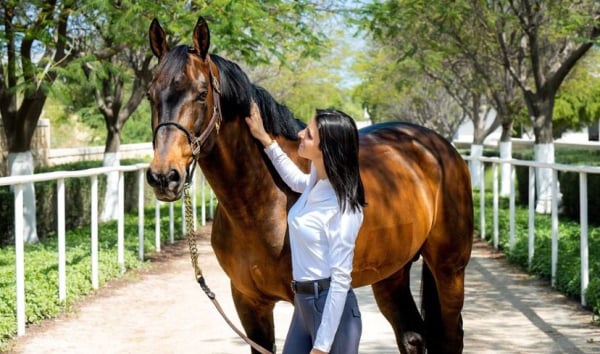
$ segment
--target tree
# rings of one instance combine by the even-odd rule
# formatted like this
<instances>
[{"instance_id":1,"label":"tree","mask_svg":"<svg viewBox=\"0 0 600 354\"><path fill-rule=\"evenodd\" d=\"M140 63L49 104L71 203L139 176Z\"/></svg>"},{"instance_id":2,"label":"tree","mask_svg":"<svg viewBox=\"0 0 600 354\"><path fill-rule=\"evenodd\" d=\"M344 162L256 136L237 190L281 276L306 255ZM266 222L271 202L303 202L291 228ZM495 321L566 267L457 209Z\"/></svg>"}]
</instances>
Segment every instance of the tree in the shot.
<instances>
[{"instance_id":1,"label":"tree","mask_svg":"<svg viewBox=\"0 0 600 354\"><path fill-rule=\"evenodd\" d=\"M255 83L264 87L280 102L285 105L300 119L307 122L313 117L317 108L333 108L340 109L357 119L362 119L362 109L351 101L351 89L343 86L343 73L339 73L340 62L345 56L345 48L339 48L334 38L328 41L324 41L320 51L320 59L299 57L299 54L291 53L286 54L286 63L281 63L275 58L269 63L245 69L249 76Z\"/></svg>"},{"instance_id":2,"label":"tree","mask_svg":"<svg viewBox=\"0 0 600 354\"><path fill-rule=\"evenodd\" d=\"M569 73L592 46L600 34L598 4L595 0L587 0L575 2L551 2L531 0L499 0L487 2L489 9L495 13L495 35L500 48L498 55L503 65L521 89L533 127L535 136L535 161L554 163L553 126L553 114L556 97L561 85ZM536 172L536 189L538 200L536 208L538 212L549 213L551 208L551 170L539 168ZM526 75L521 75L519 68L522 64L526 66Z\"/></svg>"},{"instance_id":3,"label":"tree","mask_svg":"<svg viewBox=\"0 0 600 354\"><path fill-rule=\"evenodd\" d=\"M40 0L24 2L9 0L0 2L0 16L3 22L0 27L1 58L0 63L0 111L7 139L10 175L32 174L34 163L30 148L31 141L50 89L57 76L56 68L67 64L74 56L76 41L69 37L69 28L76 5L75 1ZM35 215L35 197L33 183L24 186L25 242L34 242L38 240Z\"/></svg>"},{"instance_id":4,"label":"tree","mask_svg":"<svg viewBox=\"0 0 600 354\"><path fill-rule=\"evenodd\" d=\"M213 53L221 51L231 59L238 59L254 65L268 61L271 56L283 61L288 52L297 53L299 57L318 54L319 37L310 31L316 8L310 1L291 2L271 1L261 2L210 4L206 1L194 2L173 0L159 3L145 0L124 0L117 3L100 0L86 2L83 20L87 25L85 45L80 54L74 70L81 70L85 76L85 86L93 92L97 109L103 117L107 131L104 158L104 166L118 165L121 133L125 124L143 100L152 76L152 70L155 63L148 47L146 34L152 18L159 17L174 24L168 27L175 32L168 34L171 48L180 40L189 38L189 33L198 18L198 14L203 14L211 23ZM110 173L108 179L103 211L101 217L104 221L117 218L117 173ZM73 89L79 90L81 85L73 85Z\"/></svg>"},{"instance_id":5,"label":"tree","mask_svg":"<svg viewBox=\"0 0 600 354\"><path fill-rule=\"evenodd\" d=\"M564 83L558 91L553 113L553 136L558 139L566 130L578 130L590 125L600 117L600 78L598 68L598 64L600 61L600 55L597 50L592 49L571 72L566 78Z\"/></svg>"},{"instance_id":6,"label":"tree","mask_svg":"<svg viewBox=\"0 0 600 354\"><path fill-rule=\"evenodd\" d=\"M510 136L511 115L520 111L520 103L514 94L515 88L519 90L532 120L536 137L536 161L554 162L554 155L552 141L552 109L557 91L566 75L590 48L600 32L597 25L597 5L595 1L588 0L572 3L529 0L504 0L484 1L470 0L454 1L392 0L384 3L371 6L364 11L368 16L367 27L378 38L388 39L400 36L398 50L402 57L433 51L450 58L461 58L470 61L470 72L484 90L488 102L495 105L504 126L503 140ZM549 211L549 176L544 169L538 169L538 211L545 212Z\"/></svg>"}]
</instances>

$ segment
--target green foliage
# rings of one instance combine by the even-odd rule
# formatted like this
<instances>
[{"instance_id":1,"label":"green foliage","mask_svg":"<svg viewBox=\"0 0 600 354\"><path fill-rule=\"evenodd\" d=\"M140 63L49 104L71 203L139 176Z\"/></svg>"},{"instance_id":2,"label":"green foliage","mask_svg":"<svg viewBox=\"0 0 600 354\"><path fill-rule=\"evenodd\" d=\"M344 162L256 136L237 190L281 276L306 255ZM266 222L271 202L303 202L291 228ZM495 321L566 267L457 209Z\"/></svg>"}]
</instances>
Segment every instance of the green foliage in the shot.
<instances>
[{"instance_id":1,"label":"green foliage","mask_svg":"<svg viewBox=\"0 0 600 354\"><path fill-rule=\"evenodd\" d=\"M559 172L559 187L562 194L561 207L561 214L573 221L580 221L579 174L572 172ZM577 165L598 166L600 159L600 150L593 150L571 149L557 149L555 152L555 161L562 164ZM588 174L587 179L588 201L588 219L591 224L599 225L600 221L600 195L590 192L600 189L600 174ZM515 171L518 191L517 200L520 205L528 206L529 187L528 185L529 175L529 168L524 166L516 166ZM530 151L521 151L513 154L513 158L521 160L533 160L533 153Z\"/></svg>"},{"instance_id":2,"label":"green foliage","mask_svg":"<svg viewBox=\"0 0 600 354\"><path fill-rule=\"evenodd\" d=\"M555 138L559 137L567 130L578 130L590 124L600 116L600 78L596 73L596 69L600 60L600 55L597 50L593 49L582 59L579 65L574 68L573 72L569 75L557 94L553 114L553 134Z\"/></svg>"},{"instance_id":3,"label":"green foliage","mask_svg":"<svg viewBox=\"0 0 600 354\"><path fill-rule=\"evenodd\" d=\"M106 143L112 149L118 145L119 133L123 143L151 141L151 131L149 127L149 106L142 100L152 76L152 69L156 63L148 44L148 28L155 17L163 24L171 47L180 44L192 45L192 33L199 15L203 16L209 24L211 35L211 52L253 65L271 63L273 58L282 63L293 62L294 58L319 57L320 47L325 35L314 26L328 11L323 11L312 1L285 2L272 0L256 2L219 1L215 2L174 0L157 2L145 0L124 0L117 3L100 0L92 0L81 3L73 17L77 19L73 35L78 38L78 57L70 65L57 69L61 79L54 89L55 97L63 102L68 115L75 114L93 130L109 130L118 134L97 134L112 140Z\"/></svg>"},{"instance_id":4,"label":"green foliage","mask_svg":"<svg viewBox=\"0 0 600 354\"><path fill-rule=\"evenodd\" d=\"M333 108L342 110L359 120L363 117L361 107L354 104L351 99L351 89L343 87L344 76L337 71L341 65L339 51L349 51L347 47L339 45L334 47L332 42L328 42L323 45L321 54L323 58L322 62L318 64L311 58L304 58L296 54L288 54L287 63L280 62L275 57L271 63L247 69L247 73L253 82L267 89L275 99L289 108L297 118L307 122L313 117L317 108Z\"/></svg>"},{"instance_id":5,"label":"green foliage","mask_svg":"<svg viewBox=\"0 0 600 354\"><path fill-rule=\"evenodd\" d=\"M66 233L67 297L65 303L58 300L58 281L57 242L56 235L50 235L37 244L25 246L25 263L26 323L34 323L55 316L86 295L94 292L91 283L90 234L87 226L70 231ZM0 351L6 350L7 342L16 332L15 250L13 246L0 248L0 319ZM99 285L101 286L110 280L124 276L117 261L117 222L99 224ZM137 269L148 265L138 259L138 236L137 211L125 215L125 270ZM155 251L154 238L155 230L153 221L144 224L144 247L146 254ZM168 203L161 206L161 243L168 243L169 231ZM175 235L181 235L181 213L175 213ZM155 211L153 207L145 209L145 220L154 220Z\"/></svg>"},{"instance_id":6,"label":"green foliage","mask_svg":"<svg viewBox=\"0 0 600 354\"><path fill-rule=\"evenodd\" d=\"M597 65L582 66L582 74L573 76L556 100L555 115L552 125L547 120L552 119L553 100L549 96L554 97L563 80L563 74L569 72L594 41L598 41L598 32L589 30L597 25L597 19L593 16L598 7L597 1L587 0L567 5L559 2L541 3L534 6L504 1L389 0L376 2L368 2L362 6L356 19L359 26L371 36L378 47L385 47L391 54L389 64L402 68L398 63L412 60L417 63L423 74L432 78L431 82L415 79L413 87L431 86L420 91L434 94L436 85L443 86L474 121L478 119L476 111L482 104L494 107L503 123L525 116L533 124L538 138L545 142L552 141L548 127L554 126L556 135L567 129L579 127L597 116L597 94L594 89L597 78L585 79L594 75ZM474 133L476 141L487 133L483 123ZM360 96L367 105L377 105L376 101L364 94L366 90ZM469 102L469 97L480 97L482 102ZM418 113L419 106L411 108L413 114ZM404 71L400 75L414 79ZM431 101L433 94L423 95ZM399 82L393 75L388 80ZM377 83L386 81L377 76ZM523 50L524 44L529 50Z\"/></svg>"},{"instance_id":7,"label":"green foliage","mask_svg":"<svg viewBox=\"0 0 600 354\"><path fill-rule=\"evenodd\" d=\"M121 140L123 144L128 144L148 142L152 142L152 131L150 121L150 108L147 101L143 101L130 118L121 133Z\"/></svg>"},{"instance_id":8,"label":"green foliage","mask_svg":"<svg viewBox=\"0 0 600 354\"><path fill-rule=\"evenodd\" d=\"M535 214L535 246L534 255L530 266L528 260L528 228L529 214L526 207L517 206L515 212L515 246L510 250L509 243L509 209L508 198L501 198L499 202L499 240L498 244L500 249L504 251L509 261L539 278L550 281L551 277L551 246L552 236L550 215ZM557 290L579 302L581 294L580 251L580 225L572 221L561 219L559 223L558 238L558 259L555 285ZM600 277L600 227L589 227L588 242L590 283L586 292L586 302L593 311L600 314L600 285L598 281ZM486 240L491 243L493 236L493 214L487 211L485 221L485 230ZM486 210L491 210L492 202L492 193L486 193L485 198ZM476 234L480 234L480 219L476 217ZM475 203L474 215L480 215L479 203ZM479 200L479 192L474 192L474 200Z\"/></svg>"},{"instance_id":9,"label":"green foliage","mask_svg":"<svg viewBox=\"0 0 600 354\"><path fill-rule=\"evenodd\" d=\"M586 291L586 301L588 306L592 307L595 313L600 313L600 278L592 278Z\"/></svg>"}]
</instances>

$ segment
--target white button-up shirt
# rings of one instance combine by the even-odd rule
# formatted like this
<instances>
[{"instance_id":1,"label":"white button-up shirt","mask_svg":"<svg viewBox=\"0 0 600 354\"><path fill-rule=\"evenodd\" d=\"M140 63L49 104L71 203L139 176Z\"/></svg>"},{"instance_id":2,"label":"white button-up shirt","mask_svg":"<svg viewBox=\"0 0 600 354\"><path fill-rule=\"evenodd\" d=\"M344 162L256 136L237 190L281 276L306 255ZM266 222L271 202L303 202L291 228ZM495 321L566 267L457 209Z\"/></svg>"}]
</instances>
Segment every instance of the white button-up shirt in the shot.
<instances>
[{"instance_id":1,"label":"white button-up shirt","mask_svg":"<svg viewBox=\"0 0 600 354\"><path fill-rule=\"evenodd\" d=\"M363 212L354 212L348 209L344 213L340 210L336 194L328 179L317 180L315 167L311 163L311 170L309 174L302 172L279 146L276 142L264 149L267 155L282 178L291 189L302 194L288 213L288 221L292 261L293 279L299 281L309 281L331 277L331 283L316 338L312 346L320 350L329 352L342 315L351 281L351 275L355 241L363 220Z\"/></svg>"}]
</instances>

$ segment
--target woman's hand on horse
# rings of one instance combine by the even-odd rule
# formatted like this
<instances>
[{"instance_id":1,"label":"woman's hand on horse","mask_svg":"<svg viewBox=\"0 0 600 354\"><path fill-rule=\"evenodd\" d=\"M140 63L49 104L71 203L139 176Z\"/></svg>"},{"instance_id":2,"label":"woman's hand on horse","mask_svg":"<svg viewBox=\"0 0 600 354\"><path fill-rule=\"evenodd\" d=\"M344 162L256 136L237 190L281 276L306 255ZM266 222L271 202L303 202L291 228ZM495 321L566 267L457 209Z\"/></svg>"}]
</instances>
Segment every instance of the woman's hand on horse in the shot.
<instances>
[{"instance_id":1,"label":"woman's hand on horse","mask_svg":"<svg viewBox=\"0 0 600 354\"><path fill-rule=\"evenodd\" d=\"M258 140L266 147L271 144L273 140L267 132L265 131L263 123L258 107L253 100L251 103L250 117L246 117L245 120L249 128L252 135Z\"/></svg>"}]
</instances>

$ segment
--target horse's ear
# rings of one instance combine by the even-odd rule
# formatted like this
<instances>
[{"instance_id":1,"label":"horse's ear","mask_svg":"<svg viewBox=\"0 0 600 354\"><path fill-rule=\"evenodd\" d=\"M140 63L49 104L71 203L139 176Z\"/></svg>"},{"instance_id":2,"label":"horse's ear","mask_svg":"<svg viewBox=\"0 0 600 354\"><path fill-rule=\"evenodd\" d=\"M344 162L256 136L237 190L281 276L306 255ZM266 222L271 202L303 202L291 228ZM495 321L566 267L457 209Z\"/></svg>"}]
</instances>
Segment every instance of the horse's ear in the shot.
<instances>
[{"instance_id":1,"label":"horse's ear","mask_svg":"<svg viewBox=\"0 0 600 354\"><path fill-rule=\"evenodd\" d=\"M168 52L169 50L168 44L167 44L165 31L163 29L160 25L156 17L152 22L150 26L149 33L150 46L155 56L160 60L164 54Z\"/></svg>"},{"instance_id":2,"label":"horse's ear","mask_svg":"<svg viewBox=\"0 0 600 354\"><path fill-rule=\"evenodd\" d=\"M199 17L199 18L195 27L193 35L193 39L194 47L199 56L204 60L206 58L210 44L210 33L207 22L203 17Z\"/></svg>"}]
</instances>

